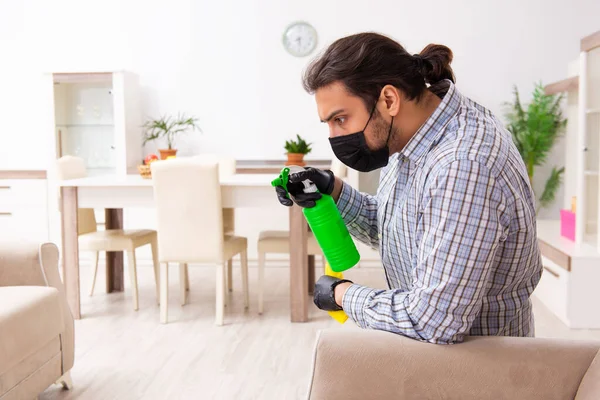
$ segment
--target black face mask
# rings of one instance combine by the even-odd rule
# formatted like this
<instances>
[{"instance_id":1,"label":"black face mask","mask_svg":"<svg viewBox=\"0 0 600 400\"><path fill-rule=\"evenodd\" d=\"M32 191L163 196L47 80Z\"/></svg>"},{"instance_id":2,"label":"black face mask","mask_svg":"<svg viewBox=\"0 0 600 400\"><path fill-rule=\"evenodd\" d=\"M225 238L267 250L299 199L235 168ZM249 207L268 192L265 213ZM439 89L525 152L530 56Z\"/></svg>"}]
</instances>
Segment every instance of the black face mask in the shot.
<instances>
[{"instance_id":1,"label":"black face mask","mask_svg":"<svg viewBox=\"0 0 600 400\"><path fill-rule=\"evenodd\" d=\"M330 144L334 153L339 160L346 165L351 168L361 172L369 172L387 165L389 158L389 149L388 145L393 125L393 117L391 122L387 140L383 148L376 150L372 150L368 147L365 139L364 132L370 121L375 110L374 107L364 129L357 133L329 138Z\"/></svg>"}]
</instances>

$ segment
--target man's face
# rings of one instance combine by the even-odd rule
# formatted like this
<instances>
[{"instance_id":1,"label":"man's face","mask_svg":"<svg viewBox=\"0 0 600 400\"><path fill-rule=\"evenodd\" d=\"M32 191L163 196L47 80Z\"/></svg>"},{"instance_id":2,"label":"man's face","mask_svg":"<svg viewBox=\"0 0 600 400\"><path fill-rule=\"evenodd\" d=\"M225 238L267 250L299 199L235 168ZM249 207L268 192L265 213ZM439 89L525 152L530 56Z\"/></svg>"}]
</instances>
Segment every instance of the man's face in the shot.
<instances>
[{"instance_id":1,"label":"man's face","mask_svg":"<svg viewBox=\"0 0 600 400\"><path fill-rule=\"evenodd\" d=\"M371 110L367 110L362 99L348 92L344 85L339 82L335 82L327 86L321 88L316 91L315 95L319 117L321 121L328 124L330 133L329 137L336 137L356 133L364 129L369 117ZM382 117L376 108L376 109L364 132L367 145L372 150L376 150L383 147L387 139L389 128L389 124Z\"/></svg>"}]
</instances>

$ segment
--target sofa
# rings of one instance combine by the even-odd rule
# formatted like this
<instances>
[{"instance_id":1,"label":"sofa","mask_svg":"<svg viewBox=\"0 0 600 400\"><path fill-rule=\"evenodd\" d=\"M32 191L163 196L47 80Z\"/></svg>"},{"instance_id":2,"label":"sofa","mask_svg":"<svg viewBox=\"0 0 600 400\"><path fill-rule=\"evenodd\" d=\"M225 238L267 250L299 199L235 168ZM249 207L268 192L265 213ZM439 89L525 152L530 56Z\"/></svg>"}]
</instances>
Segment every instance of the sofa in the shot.
<instances>
[{"instance_id":1,"label":"sofa","mask_svg":"<svg viewBox=\"0 0 600 400\"><path fill-rule=\"evenodd\" d=\"M312 400L392 399L413 400L442 399L479 400L485 399L570 400L600 400L600 343L586 341L506 337L468 337L463 343L451 345L436 345L418 341L383 331L334 329L320 332L315 348L308 397Z\"/></svg>"},{"instance_id":2,"label":"sofa","mask_svg":"<svg viewBox=\"0 0 600 400\"><path fill-rule=\"evenodd\" d=\"M52 384L57 383L68 389L72 384L69 372L74 365L74 322L68 306L63 285L60 278L58 267L59 255L58 248L52 243L36 243L1 241L0 247L0 400L27 399L35 398Z\"/></svg>"}]
</instances>

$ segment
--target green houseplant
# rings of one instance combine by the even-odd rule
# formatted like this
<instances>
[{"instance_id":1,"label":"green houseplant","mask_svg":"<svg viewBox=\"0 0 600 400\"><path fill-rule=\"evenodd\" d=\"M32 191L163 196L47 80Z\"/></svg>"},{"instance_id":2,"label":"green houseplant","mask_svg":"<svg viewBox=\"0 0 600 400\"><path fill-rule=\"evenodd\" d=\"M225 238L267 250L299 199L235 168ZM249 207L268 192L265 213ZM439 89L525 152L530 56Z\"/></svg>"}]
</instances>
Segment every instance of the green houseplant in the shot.
<instances>
[{"instance_id":1,"label":"green houseplant","mask_svg":"<svg viewBox=\"0 0 600 400\"><path fill-rule=\"evenodd\" d=\"M535 168L545 164L548 156L556 142L563 134L567 121L563 116L560 108L563 95L545 95L542 83L537 83L534 88L531 101L525 108L521 103L518 91L514 86L514 99L512 103L505 103L507 109L505 115L507 122L507 127L512 134L513 140L526 166L530 182L533 186ZM564 172L564 167L558 168L554 166L546 182L542 193L537 200L536 213L542 208L547 206L553 202L557 191L562 181L562 176Z\"/></svg>"},{"instance_id":2,"label":"green houseplant","mask_svg":"<svg viewBox=\"0 0 600 400\"><path fill-rule=\"evenodd\" d=\"M173 148L174 139L177 135L186 131L189 129L196 130L200 130L197 124L197 119L193 117L188 117L184 114L179 114L176 116L163 116L157 119L148 120L143 126L145 130L143 143L145 144L150 141L156 140L162 138L166 139L167 145L167 149L159 149L161 159L165 159L170 156L174 156L178 150Z\"/></svg>"},{"instance_id":3,"label":"green houseplant","mask_svg":"<svg viewBox=\"0 0 600 400\"><path fill-rule=\"evenodd\" d=\"M296 134L297 140L290 139L285 142L284 148L288 157L287 161L285 165L295 165L302 166L306 165L304 161L304 156L311 152L311 143L307 143L299 134Z\"/></svg>"}]
</instances>

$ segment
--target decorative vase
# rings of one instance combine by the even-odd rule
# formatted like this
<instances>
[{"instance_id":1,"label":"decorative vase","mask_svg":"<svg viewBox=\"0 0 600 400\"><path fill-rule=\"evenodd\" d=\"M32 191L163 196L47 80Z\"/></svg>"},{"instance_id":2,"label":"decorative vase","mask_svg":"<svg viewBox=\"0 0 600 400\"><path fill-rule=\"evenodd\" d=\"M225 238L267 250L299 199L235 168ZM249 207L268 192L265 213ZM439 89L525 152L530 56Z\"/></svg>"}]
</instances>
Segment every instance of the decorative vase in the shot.
<instances>
[{"instance_id":1,"label":"decorative vase","mask_svg":"<svg viewBox=\"0 0 600 400\"><path fill-rule=\"evenodd\" d=\"M177 152L177 149L159 149L160 157L161 160L165 160L170 156L175 156Z\"/></svg>"},{"instance_id":2,"label":"decorative vase","mask_svg":"<svg viewBox=\"0 0 600 400\"><path fill-rule=\"evenodd\" d=\"M304 154L300 153L287 153L288 160L287 161L285 165L291 165L304 166L306 165L304 161L303 160Z\"/></svg>"}]
</instances>

